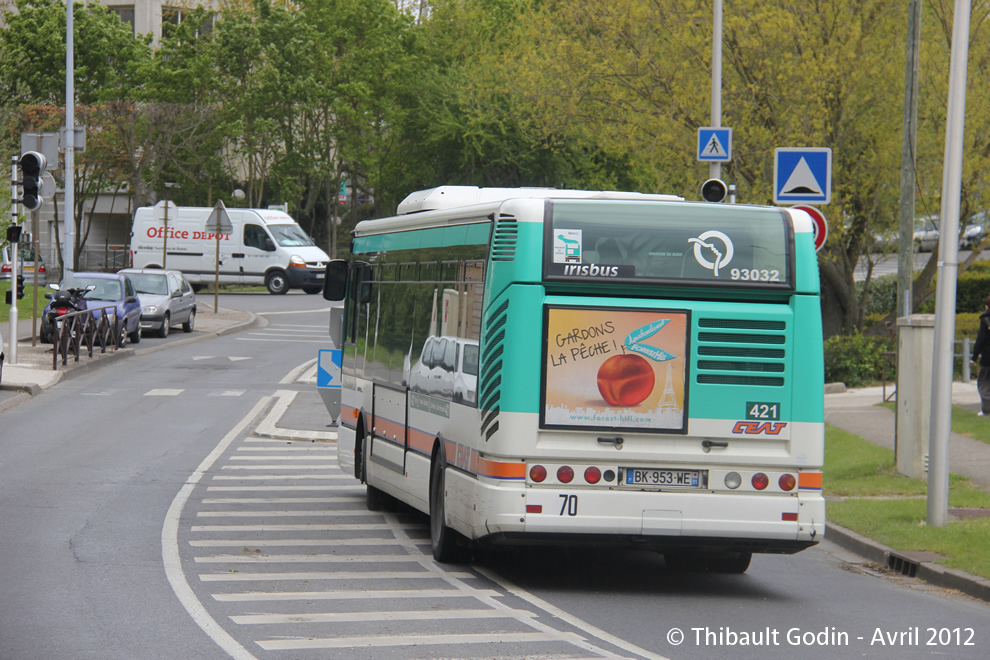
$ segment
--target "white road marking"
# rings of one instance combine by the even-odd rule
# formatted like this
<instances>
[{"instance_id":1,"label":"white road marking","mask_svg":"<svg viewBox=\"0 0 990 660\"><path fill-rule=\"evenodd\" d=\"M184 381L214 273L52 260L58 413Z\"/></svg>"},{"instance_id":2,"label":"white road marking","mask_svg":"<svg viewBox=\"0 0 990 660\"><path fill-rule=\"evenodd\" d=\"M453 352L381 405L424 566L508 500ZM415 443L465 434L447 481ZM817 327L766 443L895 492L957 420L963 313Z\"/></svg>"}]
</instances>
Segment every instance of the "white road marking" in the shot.
<instances>
[{"instance_id":1,"label":"white road marking","mask_svg":"<svg viewBox=\"0 0 990 660\"><path fill-rule=\"evenodd\" d=\"M492 611L488 609L476 610L457 610L393 611L326 613L236 615L230 617L236 624L247 625L288 623L327 623L434 620L441 614L445 620L454 619L476 619L505 618L532 614L521 610L510 610L503 612Z\"/></svg>"},{"instance_id":2,"label":"white road marking","mask_svg":"<svg viewBox=\"0 0 990 660\"><path fill-rule=\"evenodd\" d=\"M166 389L154 389L150 390L143 395L145 396L176 396L186 391L183 389Z\"/></svg>"},{"instance_id":3,"label":"white road marking","mask_svg":"<svg viewBox=\"0 0 990 660\"><path fill-rule=\"evenodd\" d=\"M267 547L302 547L325 546L330 548L344 546L363 546L373 544L377 546L394 545L400 542L393 538L380 538L364 537L356 539L261 539L239 540L220 539L206 540L190 540L189 545L195 547L242 547L246 548ZM362 531L376 531L375 526L369 525ZM378 529L385 530L390 529L385 525L380 525Z\"/></svg>"},{"instance_id":4,"label":"white road marking","mask_svg":"<svg viewBox=\"0 0 990 660\"><path fill-rule=\"evenodd\" d=\"M401 571L368 575L366 572L309 572L235 573L214 573L200 574L201 581L206 582L266 581L295 580L307 581L316 580L349 580L353 579L374 580L423 579L436 579L432 574L421 572ZM475 574L463 572L456 575L462 579L472 579Z\"/></svg>"},{"instance_id":5,"label":"white road marking","mask_svg":"<svg viewBox=\"0 0 990 660\"><path fill-rule=\"evenodd\" d=\"M312 600L359 600L380 599L384 600L418 598L466 598L485 597L494 598L500 595L497 591L473 589L471 593L461 593L456 589L409 589L407 590L362 590L287 592L250 592L213 594L214 599L221 602L250 602Z\"/></svg>"},{"instance_id":6,"label":"white road marking","mask_svg":"<svg viewBox=\"0 0 990 660\"><path fill-rule=\"evenodd\" d=\"M328 554L294 555L240 554L238 555L222 555L195 557L194 562L199 563L285 563L289 564L300 563L383 563L394 564L398 563L415 564L421 563L419 559L405 554L387 555L342 555ZM376 545L373 540L366 545Z\"/></svg>"},{"instance_id":7,"label":"white road marking","mask_svg":"<svg viewBox=\"0 0 990 660\"><path fill-rule=\"evenodd\" d=\"M291 640L260 640L255 642L265 650L287 650L382 647L467 644L502 644L512 642L535 642L564 641L574 643L582 641L581 637L573 633L554 631L549 632L515 633L500 632L494 633L448 634L384 635L364 637L312 638Z\"/></svg>"},{"instance_id":8,"label":"white road marking","mask_svg":"<svg viewBox=\"0 0 990 660\"><path fill-rule=\"evenodd\" d=\"M254 407L220 442L190 476L174 498L166 515L161 537L163 561L167 578L175 594L197 625L235 660L256 660L254 656L243 647L212 618L192 590L183 573L178 544L178 533L181 514L195 487L232 442L261 412L268 404L271 397L263 397Z\"/></svg>"}]
</instances>

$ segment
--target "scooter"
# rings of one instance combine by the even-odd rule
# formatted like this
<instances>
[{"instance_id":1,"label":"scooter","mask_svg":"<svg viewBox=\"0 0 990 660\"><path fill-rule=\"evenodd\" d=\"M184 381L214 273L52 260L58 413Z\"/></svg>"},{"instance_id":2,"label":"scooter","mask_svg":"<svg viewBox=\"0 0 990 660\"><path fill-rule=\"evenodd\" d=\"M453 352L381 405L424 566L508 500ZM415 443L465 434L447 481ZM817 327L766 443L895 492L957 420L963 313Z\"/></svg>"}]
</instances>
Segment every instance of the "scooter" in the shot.
<instances>
[{"instance_id":1,"label":"scooter","mask_svg":"<svg viewBox=\"0 0 990 660\"><path fill-rule=\"evenodd\" d=\"M55 289L52 293L45 292L45 298L51 300L43 317L40 333L40 339L42 343L52 343L54 339L54 328L57 319L67 314L85 310L88 306L84 294L95 288L91 285L87 287L60 289L55 283L49 286Z\"/></svg>"}]
</instances>

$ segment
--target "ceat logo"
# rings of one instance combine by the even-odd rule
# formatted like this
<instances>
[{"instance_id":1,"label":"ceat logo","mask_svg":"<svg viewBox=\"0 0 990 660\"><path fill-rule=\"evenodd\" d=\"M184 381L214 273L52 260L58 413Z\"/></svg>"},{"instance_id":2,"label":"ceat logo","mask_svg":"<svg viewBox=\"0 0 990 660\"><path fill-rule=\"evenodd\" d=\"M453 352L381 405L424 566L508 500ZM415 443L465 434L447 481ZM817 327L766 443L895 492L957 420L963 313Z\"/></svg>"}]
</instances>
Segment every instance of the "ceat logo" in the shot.
<instances>
[{"instance_id":1,"label":"ceat logo","mask_svg":"<svg viewBox=\"0 0 990 660\"><path fill-rule=\"evenodd\" d=\"M771 435L778 435L783 428L786 427L787 423L781 422L738 421L732 429L732 434L745 434L756 435L760 434Z\"/></svg>"},{"instance_id":2,"label":"ceat logo","mask_svg":"<svg viewBox=\"0 0 990 660\"><path fill-rule=\"evenodd\" d=\"M712 270L715 277L719 276L719 269L725 266L732 260L734 253L734 246L729 237L720 231L710 230L701 234L696 238L689 238L689 242L694 244L694 256L699 265L707 269ZM709 255L713 257L712 261L708 259Z\"/></svg>"}]
</instances>

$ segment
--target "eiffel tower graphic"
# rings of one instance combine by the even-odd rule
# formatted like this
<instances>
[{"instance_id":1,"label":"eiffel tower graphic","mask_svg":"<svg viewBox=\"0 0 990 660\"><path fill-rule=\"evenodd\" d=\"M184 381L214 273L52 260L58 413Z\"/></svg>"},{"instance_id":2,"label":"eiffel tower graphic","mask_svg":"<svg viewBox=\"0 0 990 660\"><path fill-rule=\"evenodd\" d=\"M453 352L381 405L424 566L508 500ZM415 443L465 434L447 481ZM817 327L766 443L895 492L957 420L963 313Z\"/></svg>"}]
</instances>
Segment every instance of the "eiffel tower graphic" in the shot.
<instances>
[{"instance_id":1,"label":"eiffel tower graphic","mask_svg":"<svg viewBox=\"0 0 990 660\"><path fill-rule=\"evenodd\" d=\"M659 413L671 413L678 414L682 411L678 405L673 387L672 376L672 365L668 362L667 367L666 384L657 408Z\"/></svg>"}]
</instances>

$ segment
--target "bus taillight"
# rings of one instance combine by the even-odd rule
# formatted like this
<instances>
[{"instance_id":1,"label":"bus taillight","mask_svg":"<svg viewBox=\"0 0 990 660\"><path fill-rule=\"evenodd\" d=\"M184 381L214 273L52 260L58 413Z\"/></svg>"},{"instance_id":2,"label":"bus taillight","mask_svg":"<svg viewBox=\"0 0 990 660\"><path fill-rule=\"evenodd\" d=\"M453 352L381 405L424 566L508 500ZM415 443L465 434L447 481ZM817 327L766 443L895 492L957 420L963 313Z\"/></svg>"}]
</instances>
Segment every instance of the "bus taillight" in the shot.
<instances>
[{"instance_id":1,"label":"bus taillight","mask_svg":"<svg viewBox=\"0 0 990 660\"><path fill-rule=\"evenodd\" d=\"M571 467L567 466L561 466L557 471L557 479L562 483L569 483L573 480L574 476L574 471Z\"/></svg>"},{"instance_id":2,"label":"bus taillight","mask_svg":"<svg viewBox=\"0 0 990 660\"><path fill-rule=\"evenodd\" d=\"M781 490L786 491L790 491L794 489L796 485L796 480L794 476L790 474L786 474L781 475L778 481L778 484Z\"/></svg>"},{"instance_id":3,"label":"bus taillight","mask_svg":"<svg viewBox=\"0 0 990 660\"><path fill-rule=\"evenodd\" d=\"M754 488L761 491L767 488L769 483L769 479L767 475L761 472L760 472L753 475L751 482Z\"/></svg>"},{"instance_id":4,"label":"bus taillight","mask_svg":"<svg viewBox=\"0 0 990 660\"><path fill-rule=\"evenodd\" d=\"M539 483L543 482L547 476L547 472L546 468L540 465L533 465L530 469L529 475L532 481Z\"/></svg>"},{"instance_id":5,"label":"bus taillight","mask_svg":"<svg viewBox=\"0 0 990 660\"><path fill-rule=\"evenodd\" d=\"M599 482L601 478L601 471L596 467L592 466L587 468L584 473L584 477L586 482L590 484L595 484Z\"/></svg>"}]
</instances>

